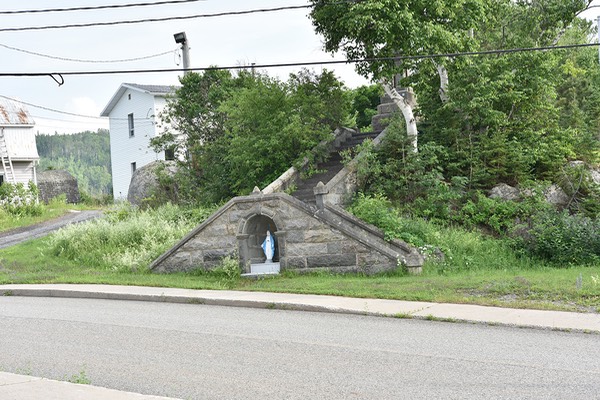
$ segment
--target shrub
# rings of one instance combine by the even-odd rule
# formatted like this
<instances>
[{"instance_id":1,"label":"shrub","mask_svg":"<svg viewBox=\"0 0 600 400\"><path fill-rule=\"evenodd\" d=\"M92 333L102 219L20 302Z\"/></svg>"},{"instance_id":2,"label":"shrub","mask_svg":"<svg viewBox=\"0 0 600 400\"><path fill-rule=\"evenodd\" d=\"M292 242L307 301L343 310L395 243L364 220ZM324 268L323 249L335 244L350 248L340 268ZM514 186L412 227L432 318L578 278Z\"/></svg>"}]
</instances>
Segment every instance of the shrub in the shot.
<instances>
[{"instance_id":1,"label":"shrub","mask_svg":"<svg viewBox=\"0 0 600 400\"><path fill-rule=\"evenodd\" d=\"M520 202L495 198L489 198L484 194L478 191L469 199L468 199L452 218L455 221L468 228L482 228L487 231L499 236L507 236L512 233L518 223L527 220L531 215L539 210L545 209L550 207L548 204L543 202L539 196L531 196Z\"/></svg>"},{"instance_id":2,"label":"shrub","mask_svg":"<svg viewBox=\"0 0 600 400\"><path fill-rule=\"evenodd\" d=\"M241 275L242 271L239 262L239 258L232 256L227 256L222 259L218 267L213 270L212 274L220 278L222 284L229 288L235 286L235 284L239 279Z\"/></svg>"},{"instance_id":3,"label":"shrub","mask_svg":"<svg viewBox=\"0 0 600 400\"><path fill-rule=\"evenodd\" d=\"M383 231L386 240L401 239L416 246L422 246L426 244L426 232L422 229L422 225L416 223L412 220L402 218L386 197L380 194L370 195L366 195L359 193L352 205L347 210L366 222L376 226Z\"/></svg>"},{"instance_id":4,"label":"shrub","mask_svg":"<svg viewBox=\"0 0 600 400\"><path fill-rule=\"evenodd\" d=\"M571 212L580 213L592 218L600 216L600 185L596 184L593 179L589 168L582 164L573 164L562 168L559 178L559 184L571 200L568 206Z\"/></svg>"},{"instance_id":5,"label":"shrub","mask_svg":"<svg viewBox=\"0 0 600 400\"><path fill-rule=\"evenodd\" d=\"M600 262L600 219L595 219L581 215L570 215L567 210L561 211L547 209L536 213L531 219L525 232L517 241L521 246L535 256L558 263L568 264L589 263L595 263Z\"/></svg>"},{"instance_id":6,"label":"shrub","mask_svg":"<svg viewBox=\"0 0 600 400\"><path fill-rule=\"evenodd\" d=\"M80 189L79 193L80 199L80 203L83 204L94 207L110 205L114 202L113 196L110 194L91 195L90 193Z\"/></svg>"},{"instance_id":7,"label":"shrub","mask_svg":"<svg viewBox=\"0 0 600 400\"><path fill-rule=\"evenodd\" d=\"M38 200L39 191L37 187L33 182L30 182L26 188L22 183L13 184L7 183L0 185L0 207L10 214L16 216L37 216L42 214L43 210L43 205L40 204Z\"/></svg>"}]
</instances>

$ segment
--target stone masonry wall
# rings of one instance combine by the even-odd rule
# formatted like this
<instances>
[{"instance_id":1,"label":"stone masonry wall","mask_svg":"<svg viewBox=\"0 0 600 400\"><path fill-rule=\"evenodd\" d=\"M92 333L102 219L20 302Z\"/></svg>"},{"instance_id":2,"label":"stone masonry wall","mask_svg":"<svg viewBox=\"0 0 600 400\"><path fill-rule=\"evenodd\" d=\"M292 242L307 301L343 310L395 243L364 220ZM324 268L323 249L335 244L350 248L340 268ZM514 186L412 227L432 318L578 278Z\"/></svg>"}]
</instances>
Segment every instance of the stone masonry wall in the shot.
<instances>
[{"instance_id":1,"label":"stone masonry wall","mask_svg":"<svg viewBox=\"0 0 600 400\"><path fill-rule=\"evenodd\" d=\"M41 200L47 203L52 199L64 194L65 194L67 203L78 203L80 200L77 180L66 170L47 170L39 173L37 177L37 185L39 189Z\"/></svg>"},{"instance_id":2,"label":"stone masonry wall","mask_svg":"<svg viewBox=\"0 0 600 400\"><path fill-rule=\"evenodd\" d=\"M356 170L361 154L359 154L333 178L328 182L326 184L327 190L327 194L325 198L326 203L338 206L341 205L348 204L351 200L356 191L358 185L357 181ZM386 131L384 129L373 141L374 145L378 146L386 135Z\"/></svg>"},{"instance_id":3,"label":"stone masonry wall","mask_svg":"<svg viewBox=\"0 0 600 400\"><path fill-rule=\"evenodd\" d=\"M402 255L381 249L383 245L374 246L369 243L380 239L366 231L361 233L365 239L358 235L353 236L347 233L358 228L352 226L342 227L343 222L337 220L337 227L329 221L327 214L309 206L283 193L265 195L261 194L233 199L192 232L177 245L158 259L151 265L151 269L157 272L188 271L199 268L212 269L226 256L238 256L245 272L249 272L250 247L247 243L253 218L260 215L270 218L276 226L276 232L272 232L278 243L281 269L292 269L302 272L321 269L340 272L358 272L372 273L395 268Z\"/></svg>"}]
</instances>

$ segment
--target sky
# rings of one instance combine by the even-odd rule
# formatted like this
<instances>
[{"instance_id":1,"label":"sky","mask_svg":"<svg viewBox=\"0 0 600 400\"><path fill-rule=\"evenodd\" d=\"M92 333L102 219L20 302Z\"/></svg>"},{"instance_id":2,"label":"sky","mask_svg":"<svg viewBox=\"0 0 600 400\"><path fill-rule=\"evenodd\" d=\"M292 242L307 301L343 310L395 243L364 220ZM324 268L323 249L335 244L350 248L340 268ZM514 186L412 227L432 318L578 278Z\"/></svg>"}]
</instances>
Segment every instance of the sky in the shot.
<instances>
[{"instance_id":1,"label":"sky","mask_svg":"<svg viewBox=\"0 0 600 400\"><path fill-rule=\"evenodd\" d=\"M0 72L51 72L182 68L173 34L184 31L189 42L191 67L230 66L255 63L266 64L343 59L342 55L332 56L322 51L322 39L316 35L308 16L308 8L268 13L109 26L6 32L0 31ZM38 106L97 118L86 118L58 113L27 105L36 123L38 133L71 133L108 127L108 118L98 118L101 112L122 83L177 85L180 72L141 74L117 74L94 76L65 76L65 83L61 86L48 76L38 77L0 77L0 94ZM40 26L143 19L204 14L308 4L305 0L204 0L190 3L106 10L0 15L0 28ZM35 0L0 0L0 11L25 10L155 2L160 0L63 0L59 1ZM351 65L327 66L351 88L370 82L355 73ZM128 59L169 52L163 56L132 62L108 63L89 63L59 60L27 54L7 47L63 58L100 61ZM269 69L267 73L286 79L290 72L298 71L298 67ZM316 65L315 71L320 72L322 68Z\"/></svg>"},{"instance_id":2,"label":"sky","mask_svg":"<svg viewBox=\"0 0 600 400\"><path fill-rule=\"evenodd\" d=\"M181 64L173 34L184 31L189 42L191 67L196 68L211 66L234 66L244 64L268 64L343 59L341 53L333 56L322 51L322 38L317 35L307 15L309 9L302 9L256 14L121 25L7 32L1 29L142 19L194 15L307 4L306 0L204 0L182 4L175 4L105 10L18 14L2 14L3 10L25 10L155 2L159 0L33 0L0 0L0 68L1 73L157 69L181 68ZM179 72L142 74L118 74L87 76L65 76L65 83L61 86L48 76L36 77L0 77L0 95L18 99L25 102L36 123L38 133L71 133L108 127L108 120L98 116L122 83L177 85ZM351 88L370 83L355 73L352 65L325 66L332 71ZM162 56L131 62L92 63L52 59L15 50L10 47L60 58L100 61L110 61L142 57L168 52ZM298 67L269 69L267 73L286 79L289 73L297 71ZM594 21L600 13L600 8L594 8L581 15ZM48 111L44 108L93 117L89 118ZM316 65L313 70L320 72L322 68Z\"/></svg>"}]
</instances>

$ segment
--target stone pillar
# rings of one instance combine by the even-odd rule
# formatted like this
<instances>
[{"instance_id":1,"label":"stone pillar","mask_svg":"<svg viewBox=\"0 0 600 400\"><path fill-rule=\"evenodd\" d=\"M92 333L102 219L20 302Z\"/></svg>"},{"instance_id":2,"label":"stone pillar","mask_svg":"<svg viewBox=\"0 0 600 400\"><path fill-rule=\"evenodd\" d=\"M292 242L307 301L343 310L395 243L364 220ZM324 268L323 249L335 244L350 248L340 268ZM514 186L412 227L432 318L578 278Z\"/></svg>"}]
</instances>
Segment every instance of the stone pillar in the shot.
<instances>
[{"instance_id":1,"label":"stone pillar","mask_svg":"<svg viewBox=\"0 0 600 400\"><path fill-rule=\"evenodd\" d=\"M329 192L327 188L323 183L324 182L319 182L313 189L313 191L315 195L317 208L320 210L324 210L324 201L325 197Z\"/></svg>"},{"instance_id":2,"label":"stone pillar","mask_svg":"<svg viewBox=\"0 0 600 400\"><path fill-rule=\"evenodd\" d=\"M288 232L280 230L282 231L276 231L273 233L277 241L277 246L279 261L281 267L285 268L287 264L286 261L286 233Z\"/></svg>"},{"instance_id":3,"label":"stone pillar","mask_svg":"<svg viewBox=\"0 0 600 400\"><path fill-rule=\"evenodd\" d=\"M248 240L251 235L245 234L237 234L236 238L238 242L238 253L239 259L243 272L249 272L250 258L249 250L248 245Z\"/></svg>"}]
</instances>

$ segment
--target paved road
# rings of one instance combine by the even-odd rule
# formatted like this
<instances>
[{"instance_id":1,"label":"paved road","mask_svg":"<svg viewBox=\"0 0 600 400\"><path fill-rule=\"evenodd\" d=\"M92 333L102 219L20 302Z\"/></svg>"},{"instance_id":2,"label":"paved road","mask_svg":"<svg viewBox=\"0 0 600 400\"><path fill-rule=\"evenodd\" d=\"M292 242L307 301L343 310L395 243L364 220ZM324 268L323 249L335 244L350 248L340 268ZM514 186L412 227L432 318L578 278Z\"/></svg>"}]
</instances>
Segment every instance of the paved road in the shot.
<instances>
[{"instance_id":1,"label":"paved road","mask_svg":"<svg viewBox=\"0 0 600 400\"><path fill-rule=\"evenodd\" d=\"M25 241L45 236L54 231L69 224L81 222L96 218L102 215L102 211L96 210L87 210L85 211L74 211L66 214L58 218L38 224L0 233L0 249L15 245Z\"/></svg>"},{"instance_id":2,"label":"paved road","mask_svg":"<svg viewBox=\"0 0 600 400\"><path fill-rule=\"evenodd\" d=\"M597 398L600 391L600 341L597 335L488 326L317 313L197 305L80 299L0 297L0 369L57 379L71 376L83 370L94 385L142 393L191 399L251 399L262 398L285 399L459 399L500 399Z\"/></svg>"}]
</instances>

